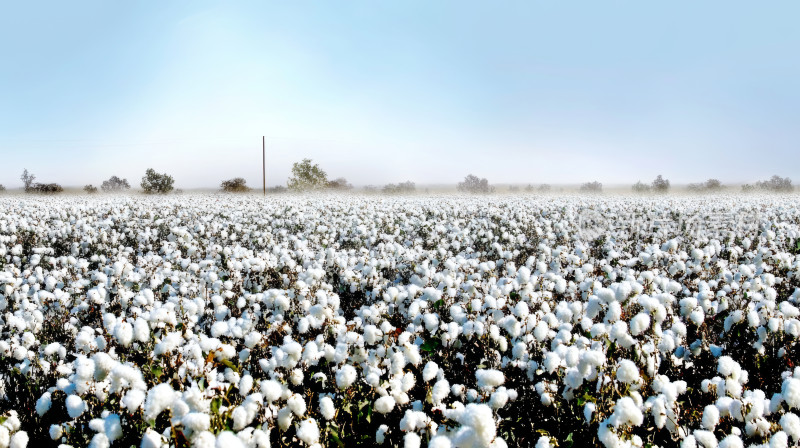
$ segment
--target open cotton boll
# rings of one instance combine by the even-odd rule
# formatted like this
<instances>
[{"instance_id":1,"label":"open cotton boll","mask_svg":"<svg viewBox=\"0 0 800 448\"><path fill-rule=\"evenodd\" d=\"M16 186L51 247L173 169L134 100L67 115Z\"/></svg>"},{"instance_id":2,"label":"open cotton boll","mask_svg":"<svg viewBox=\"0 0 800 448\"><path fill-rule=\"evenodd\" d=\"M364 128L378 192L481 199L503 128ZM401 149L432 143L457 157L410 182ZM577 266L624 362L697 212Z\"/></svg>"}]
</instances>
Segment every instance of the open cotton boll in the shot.
<instances>
[{"instance_id":1,"label":"open cotton boll","mask_svg":"<svg viewBox=\"0 0 800 448\"><path fill-rule=\"evenodd\" d=\"M629 324L630 328L630 332L633 336L637 336L645 332L649 328L650 324L650 316L645 313L639 313L631 319Z\"/></svg>"},{"instance_id":2,"label":"open cotton boll","mask_svg":"<svg viewBox=\"0 0 800 448\"><path fill-rule=\"evenodd\" d=\"M438 435L431 438L428 444L428 448L451 448L452 444L451 440L445 435Z\"/></svg>"},{"instance_id":3,"label":"open cotton boll","mask_svg":"<svg viewBox=\"0 0 800 448\"><path fill-rule=\"evenodd\" d=\"M295 414L300 417L304 415L306 411L306 403L303 397L299 394L293 394L287 401L287 405L291 410Z\"/></svg>"},{"instance_id":4,"label":"open cotton boll","mask_svg":"<svg viewBox=\"0 0 800 448\"><path fill-rule=\"evenodd\" d=\"M638 426L642 424L644 419L642 412L631 397L627 396L617 399L610 422L616 427L623 425L627 425Z\"/></svg>"},{"instance_id":5,"label":"open cotton boll","mask_svg":"<svg viewBox=\"0 0 800 448\"><path fill-rule=\"evenodd\" d=\"M353 366L349 365L345 365L340 367L337 371L335 375L336 384L339 389L345 389L351 386L355 381L357 377L357 371Z\"/></svg>"},{"instance_id":6,"label":"open cotton boll","mask_svg":"<svg viewBox=\"0 0 800 448\"><path fill-rule=\"evenodd\" d=\"M432 361L428 361L424 368L422 374L424 382L428 382L434 378L435 378L439 370L438 365Z\"/></svg>"},{"instance_id":7,"label":"open cotton boll","mask_svg":"<svg viewBox=\"0 0 800 448\"><path fill-rule=\"evenodd\" d=\"M304 420L297 425L296 432L298 438L302 441L309 445L312 445L318 443L320 438L320 431L317 423L315 419L311 418L310 419Z\"/></svg>"},{"instance_id":8,"label":"open cotton boll","mask_svg":"<svg viewBox=\"0 0 800 448\"><path fill-rule=\"evenodd\" d=\"M469 448L488 447L496 437L496 426L493 414L491 408L484 404L468 403L458 421L462 425L456 432L453 437L453 442L455 446Z\"/></svg>"},{"instance_id":9,"label":"open cotton boll","mask_svg":"<svg viewBox=\"0 0 800 448\"><path fill-rule=\"evenodd\" d=\"M177 397L177 394L168 383L161 383L148 391L144 406L144 412L146 420L155 420L161 412L172 407L173 403Z\"/></svg>"},{"instance_id":10,"label":"open cotton boll","mask_svg":"<svg viewBox=\"0 0 800 448\"><path fill-rule=\"evenodd\" d=\"M626 359L624 359L619 361L616 372L616 376L618 380L624 383L631 384L635 382L639 381L640 377L639 370L635 363Z\"/></svg>"},{"instance_id":11,"label":"open cotton boll","mask_svg":"<svg viewBox=\"0 0 800 448\"><path fill-rule=\"evenodd\" d=\"M281 384L274 380L265 380L267 381L262 381L260 386L261 392L266 400L271 403L277 401L282 396L283 388Z\"/></svg>"},{"instance_id":12,"label":"open cotton boll","mask_svg":"<svg viewBox=\"0 0 800 448\"><path fill-rule=\"evenodd\" d=\"M217 434L216 439L216 448L246 448L246 446L242 440L234 433L230 431L224 431Z\"/></svg>"},{"instance_id":13,"label":"open cotton boll","mask_svg":"<svg viewBox=\"0 0 800 448\"><path fill-rule=\"evenodd\" d=\"M411 432L404 435L404 448L419 448L421 444L421 440L420 436L415 433Z\"/></svg>"},{"instance_id":14,"label":"open cotton boll","mask_svg":"<svg viewBox=\"0 0 800 448\"><path fill-rule=\"evenodd\" d=\"M85 402L79 396L75 395L69 395L65 401L66 406L69 417L74 419L82 415L86 408Z\"/></svg>"},{"instance_id":15,"label":"open cotton boll","mask_svg":"<svg viewBox=\"0 0 800 448\"><path fill-rule=\"evenodd\" d=\"M505 376L501 371L494 369L478 369L475 374L476 375L477 383L480 388L491 388L499 386L503 384L505 380Z\"/></svg>"},{"instance_id":16,"label":"open cotton boll","mask_svg":"<svg viewBox=\"0 0 800 448\"><path fill-rule=\"evenodd\" d=\"M334 418L335 414L335 407L333 401L330 396L321 396L319 400L319 404L320 412L326 420L330 420Z\"/></svg>"},{"instance_id":17,"label":"open cotton boll","mask_svg":"<svg viewBox=\"0 0 800 448\"><path fill-rule=\"evenodd\" d=\"M705 429L713 431L716 426L719 422L720 418L720 414L719 410L716 405L708 405L704 408L702 420L702 424Z\"/></svg>"},{"instance_id":18,"label":"open cotton boll","mask_svg":"<svg viewBox=\"0 0 800 448\"><path fill-rule=\"evenodd\" d=\"M783 401L791 408L800 408L800 379L789 377L783 381L781 390Z\"/></svg>"},{"instance_id":19,"label":"open cotton boll","mask_svg":"<svg viewBox=\"0 0 800 448\"><path fill-rule=\"evenodd\" d=\"M43 416L51 407L52 403L51 396L51 392L46 392L36 401L36 411L39 416Z\"/></svg>"},{"instance_id":20,"label":"open cotton boll","mask_svg":"<svg viewBox=\"0 0 800 448\"><path fill-rule=\"evenodd\" d=\"M732 434L729 435L719 442L718 448L743 448L743 443L741 439L738 435Z\"/></svg>"},{"instance_id":21,"label":"open cotton boll","mask_svg":"<svg viewBox=\"0 0 800 448\"><path fill-rule=\"evenodd\" d=\"M252 389L253 383L253 377L250 375L243 375L240 380L238 387L239 393L242 397L246 397Z\"/></svg>"},{"instance_id":22,"label":"open cotton boll","mask_svg":"<svg viewBox=\"0 0 800 448\"><path fill-rule=\"evenodd\" d=\"M781 417L780 422L781 427L784 432L793 439L796 444L800 439L800 417L793 413L786 413Z\"/></svg>"},{"instance_id":23,"label":"open cotton boll","mask_svg":"<svg viewBox=\"0 0 800 448\"><path fill-rule=\"evenodd\" d=\"M29 442L29 438L26 431L17 431L11 438L9 444L9 448L26 448Z\"/></svg>"},{"instance_id":24,"label":"open cotton boll","mask_svg":"<svg viewBox=\"0 0 800 448\"><path fill-rule=\"evenodd\" d=\"M375 402L374 409L378 412L382 414L386 414L392 411L396 403L395 399L391 395L387 395L377 399Z\"/></svg>"}]
</instances>

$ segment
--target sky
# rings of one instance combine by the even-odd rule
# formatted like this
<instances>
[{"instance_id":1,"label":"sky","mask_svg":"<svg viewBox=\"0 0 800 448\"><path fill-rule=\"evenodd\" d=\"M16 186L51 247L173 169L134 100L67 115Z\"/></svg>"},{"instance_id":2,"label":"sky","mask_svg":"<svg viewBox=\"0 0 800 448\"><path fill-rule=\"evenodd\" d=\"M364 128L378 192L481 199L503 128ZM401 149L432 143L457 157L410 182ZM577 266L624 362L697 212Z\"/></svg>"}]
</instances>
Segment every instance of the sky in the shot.
<instances>
[{"instance_id":1,"label":"sky","mask_svg":"<svg viewBox=\"0 0 800 448\"><path fill-rule=\"evenodd\" d=\"M225 179L243 176L251 187L261 187L261 140L267 136L267 185L285 184L293 163L309 157L333 178L344 177L355 185L379 185L410 180L419 184L454 184L471 172L496 184L574 184L594 180L611 185L653 180L660 173L677 185L715 177L726 183L752 182L776 174L800 181L800 26L800 3L795 1L673 0L668 2L594 1L349 0L345 2L172 0L168 1L34 1L4 2L0 19L0 185L21 187L19 176L26 167L42 182L57 182L67 186L97 185L114 174L138 184L147 167L173 175L177 188L215 188Z\"/></svg>"}]
</instances>

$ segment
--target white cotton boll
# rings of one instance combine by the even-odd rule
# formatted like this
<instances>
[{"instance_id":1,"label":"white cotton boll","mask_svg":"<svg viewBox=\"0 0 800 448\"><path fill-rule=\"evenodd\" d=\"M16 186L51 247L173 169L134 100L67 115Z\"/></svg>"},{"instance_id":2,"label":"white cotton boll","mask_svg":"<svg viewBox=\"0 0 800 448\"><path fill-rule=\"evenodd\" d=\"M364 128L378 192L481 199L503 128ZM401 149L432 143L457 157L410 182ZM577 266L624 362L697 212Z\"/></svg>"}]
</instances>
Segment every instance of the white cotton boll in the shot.
<instances>
[{"instance_id":1,"label":"white cotton boll","mask_svg":"<svg viewBox=\"0 0 800 448\"><path fill-rule=\"evenodd\" d=\"M715 435L711 431L703 430L694 430L693 435L696 441L705 448L718 448L718 441Z\"/></svg>"},{"instance_id":2,"label":"white cotton boll","mask_svg":"<svg viewBox=\"0 0 800 448\"><path fill-rule=\"evenodd\" d=\"M553 448L553 446L550 442L550 438L546 436L540 436L536 443L535 448Z\"/></svg>"},{"instance_id":3,"label":"white cotton boll","mask_svg":"<svg viewBox=\"0 0 800 448\"><path fill-rule=\"evenodd\" d=\"M624 359L619 361L616 372L616 376L618 380L624 383L631 384L638 381L640 377L638 368L634 362Z\"/></svg>"},{"instance_id":4,"label":"white cotton boll","mask_svg":"<svg viewBox=\"0 0 800 448\"><path fill-rule=\"evenodd\" d=\"M150 328L148 322L140 317L135 320L134 325L134 335L137 341L142 342L149 342L151 335Z\"/></svg>"},{"instance_id":5,"label":"white cotton boll","mask_svg":"<svg viewBox=\"0 0 800 448\"><path fill-rule=\"evenodd\" d=\"M630 332L633 336L637 336L645 332L649 328L650 324L650 316L645 313L639 313L631 319L629 326L630 326Z\"/></svg>"},{"instance_id":6,"label":"white cotton boll","mask_svg":"<svg viewBox=\"0 0 800 448\"><path fill-rule=\"evenodd\" d=\"M135 413L137 409L141 406L145 399L145 395L144 391L137 389L130 389L124 396L121 401L123 406L131 413Z\"/></svg>"},{"instance_id":7,"label":"white cotton boll","mask_svg":"<svg viewBox=\"0 0 800 448\"><path fill-rule=\"evenodd\" d=\"M769 441L769 448L788 448L789 441L788 436L784 431L778 431L772 435Z\"/></svg>"},{"instance_id":8,"label":"white cotton boll","mask_svg":"<svg viewBox=\"0 0 800 448\"><path fill-rule=\"evenodd\" d=\"M10 438L9 448L26 448L29 442L29 438L26 431L18 431Z\"/></svg>"},{"instance_id":9,"label":"white cotton boll","mask_svg":"<svg viewBox=\"0 0 800 448\"><path fill-rule=\"evenodd\" d=\"M4 448L8 447L8 445L10 441L10 435L9 430L6 426L2 425L0 425L0 447Z\"/></svg>"},{"instance_id":10,"label":"white cotton boll","mask_svg":"<svg viewBox=\"0 0 800 448\"><path fill-rule=\"evenodd\" d=\"M104 418L103 426L103 430L105 434L108 438L109 442L113 442L123 436L120 416L116 414L111 414Z\"/></svg>"},{"instance_id":11,"label":"white cotton boll","mask_svg":"<svg viewBox=\"0 0 800 448\"><path fill-rule=\"evenodd\" d=\"M293 414L291 410L287 407L282 407L278 412L277 419L279 428L284 431L288 429L291 425L292 420L293 418Z\"/></svg>"},{"instance_id":12,"label":"white cotton boll","mask_svg":"<svg viewBox=\"0 0 800 448\"><path fill-rule=\"evenodd\" d=\"M51 407L52 403L51 396L51 392L46 392L36 401L36 411L39 416L43 416Z\"/></svg>"},{"instance_id":13,"label":"white cotton boll","mask_svg":"<svg viewBox=\"0 0 800 448\"><path fill-rule=\"evenodd\" d=\"M105 434L101 432L94 435L91 440L87 448L110 448L110 442L108 438Z\"/></svg>"},{"instance_id":14,"label":"white cotton boll","mask_svg":"<svg viewBox=\"0 0 800 448\"><path fill-rule=\"evenodd\" d=\"M431 438L428 444L428 448L452 448L452 443L448 437L444 435L438 435Z\"/></svg>"},{"instance_id":15,"label":"white cotton boll","mask_svg":"<svg viewBox=\"0 0 800 448\"><path fill-rule=\"evenodd\" d=\"M504 374L500 371L495 369L480 369L475 372L478 386L482 388L491 388L499 386L503 384L505 380Z\"/></svg>"},{"instance_id":16,"label":"white cotton boll","mask_svg":"<svg viewBox=\"0 0 800 448\"><path fill-rule=\"evenodd\" d=\"M415 433L411 432L404 435L404 448L419 448L421 444L421 438Z\"/></svg>"},{"instance_id":17,"label":"white cotton boll","mask_svg":"<svg viewBox=\"0 0 800 448\"><path fill-rule=\"evenodd\" d=\"M703 428L713 431L719 422L719 408L712 404L709 404L703 411Z\"/></svg>"},{"instance_id":18,"label":"white cotton boll","mask_svg":"<svg viewBox=\"0 0 800 448\"><path fill-rule=\"evenodd\" d=\"M238 431L243 429L249 423L248 419L247 410L241 406L236 406L232 412L231 417L233 421L233 429Z\"/></svg>"},{"instance_id":19,"label":"white cotton boll","mask_svg":"<svg viewBox=\"0 0 800 448\"><path fill-rule=\"evenodd\" d=\"M492 394L489 401L489 405L494 409L499 409L503 407L508 403L509 397L505 389L501 387Z\"/></svg>"},{"instance_id":20,"label":"white cotton boll","mask_svg":"<svg viewBox=\"0 0 800 448\"><path fill-rule=\"evenodd\" d=\"M392 396L389 395L378 398L375 402L374 409L378 412L382 414L386 414L392 411L396 403L395 399Z\"/></svg>"},{"instance_id":21,"label":"white cotton boll","mask_svg":"<svg viewBox=\"0 0 800 448\"><path fill-rule=\"evenodd\" d=\"M150 428L148 428L145 432L142 437L140 448L161 448L163 440L162 436ZM228 448L233 448L232 446Z\"/></svg>"},{"instance_id":22,"label":"white cotton boll","mask_svg":"<svg viewBox=\"0 0 800 448\"><path fill-rule=\"evenodd\" d=\"M353 366L349 365L344 365L338 369L335 376L337 387L340 389L345 389L351 386L355 381L357 377L357 371Z\"/></svg>"},{"instance_id":23,"label":"white cotton boll","mask_svg":"<svg viewBox=\"0 0 800 448\"><path fill-rule=\"evenodd\" d=\"M306 403L304 399L301 395L297 394L293 394L287 401L287 405L291 410L295 414L300 417L304 415L306 411Z\"/></svg>"},{"instance_id":24,"label":"white cotton boll","mask_svg":"<svg viewBox=\"0 0 800 448\"><path fill-rule=\"evenodd\" d=\"M245 443L234 433L230 431L223 431L218 434L216 438L216 448L246 448Z\"/></svg>"},{"instance_id":25,"label":"white cotton boll","mask_svg":"<svg viewBox=\"0 0 800 448\"><path fill-rule=\"evenodd\" d=\"M267 401L271 403L276 401L281 397L283 390L281 384L274 380L266 380L261 382L261 386L260 386L262 394Z\"/></svg>"},{"instance_id":26,"label":"white cotton boll","mask_svg":"<svg viewBox=\"0 0 800 448\"><path fill-rule=\"evenodd\" d=\"M332 399L328 396L322 396L319 400L319 404L320 412L326 420L330 420L334 418L335 414L335 407Z\"/></svg>"},{"instance_id":27,"label":"white cotton boll","mask_svg":"<svg viewBox=\"0 0 800 448\"><path fill-rule=\"evenodd\" d=\"M376 432L375 438L377 443L379 444L383 444L385 440L385 436L389 429L387 425L383 424L382 425L381 424Z\"/></svg>"},{"instance_id":28,"label":"white cotton boll","mask_svg":"<svg viewBox=\"0 0 800 448\"><path fill-rule=\"evenodd\" d=\"M484 404L468 403L458 421L462 426L455 435L453 441L455 446L464 447L488 447L495 438L496 432L496 426L493 414L490 407Z\"/></svg>"},{"instance_id":29,"label":"white cotton boll","mask_svg":"<svg viewBox=\"0 0 800 448\"><path fill-rule=\"evenodd\" d=\"M782 384L782 389L781 389L783 401L791 408L800 408L800 379L790 377L784 380Z\"/></svg>"},{"instance_id":30,"label":"white cotton boll","mask_svg":"<svg viewBox=\"0 0 800 448\"><path fill-rule=\"evenodd\" d=\"M612 420L613 426L627 425L638 426L642 424L644 418L642 412L631 397L627 396L621 398L616 402L613 413Z\"/></svg>"},{"instance_id":31,"label":"white cotton boll","mask_svg":"<svg viewBox=\"0 0 800 448\"><path fill-rule=\"evenodd\" d=\"M428 382L435 378L439 370L438 366L434 361L429 361L424 367L422 375L425 382Z\"/></svg>"},{"instance_id":32,"label":"white cotton boll","mask_svg":"<svg viewBox=\"0 0 800 448\"><path fill-rule=\"evenodd\" d=\"M181 421L183 426L197 433L201 432L206 431L210 428L210 418L209 414L197 412L190 412L182 417Z\"/></svg>"},{"instance_id":33,"label":"white cotton boll","mask_svg":"<svg viewBox=\"0 0 800 448\"><path fill-rule=\"evenodd\" d=\"M133 327L129 322L125 321L117 325L114 332L114 336L118 343L124 347L127 347L132 343L134 334Z\"/></svg>"},{"instance_id":34,"label":"white cotton boll","mask_svg":"<svg viewBox=\"0 0 800 448\"><path fill-rule=\"evenodd\" d=\"M168 383L161 383L148 391L144 406L144 412L146 420L155 420L161 412L172 407L172 405L176 397L176 393Z\"/></svg>"},{"instance_id":35,"label":"white cotton boll","mask_svg":"<svg viewBox=\"0 0 800 448\"><path fill-rule=\"evenodd\" d=\"M63 429L61 425L58 425L54 424L50 426L49 431L49 435L52 440L56 440L61 438L63 434Z\"/></svg>"},{"instance_id":36,"label":"white cotton boll","mask_svg":"<svg viewBox=\"0 0 800 448\"><path fill-rule=\"evenodd\" d=\"M253 385L253 377L250 375L244 375L240 380L238 385L239 393L242 397L246 397L252 389Z\"/></svg>"},{"instance_id":37,"label":"white cotton boll","mask_svg":"<svg viewBox=\"0 0 800 448\"><path fill-rule=\"evenodd\" d=\"M301 422L297 427L296 432L298 438L302 441L309 445L312 445L318 443L320 438L320 431L317 423L315 419L311 418Z\"/></svg>"},{"instance_id":38,"label":"white cotton boll","mask_svg":"<svg viewBox=\"0 0 800 448\"><path fill-rule=\"evenodd\" d=\"M780 418L780 423L782 430L796 442L800 441L800 417L793 413L786 413Z\"/></svg>"},{"instance_id":39,"label":"white cotton boll","mask_svg":"<svg viewBox=\"0 0 800 448\"><path fill-rule=\"evenodd\" d=\"M214 434L208 431L204 431L192 435L191 439L193 448L215 448L216 444L216 438Z\"/></svg>"},{"instance_id":40,"label":"white cotton boll","mask_svg":"<svg viewBox=\"0 0 800 448\"><path fill-rule=\"evenodd\" d=\"M587 424L591 424L592 416L596 409L596 404L590 401L587 401L584 406L583 414Z\"/></svg>"},{"instance_id":41,"label":"white cotton boll","mask_svg":"<svg viewBox=\"0 0 800 448\"><path fill-rule=\"evenodd\" d=\"M743 443L741 439L738 435L731 434L726 437L721 441L719 443L718 448L743 448Z\"/></svg>"},{"instance_id":42,"label":"white cotton boll","mask_svg":"<svg viewBox=\"0 0 800 448\"><path fill-rule=\"evenodd\" d=\"M66 406L68 414L70 418L74 419L82 415L85 410L86 406L84 401L80 397L76 395L69 395L66 400Z\"/></svg>"}]
</instances>

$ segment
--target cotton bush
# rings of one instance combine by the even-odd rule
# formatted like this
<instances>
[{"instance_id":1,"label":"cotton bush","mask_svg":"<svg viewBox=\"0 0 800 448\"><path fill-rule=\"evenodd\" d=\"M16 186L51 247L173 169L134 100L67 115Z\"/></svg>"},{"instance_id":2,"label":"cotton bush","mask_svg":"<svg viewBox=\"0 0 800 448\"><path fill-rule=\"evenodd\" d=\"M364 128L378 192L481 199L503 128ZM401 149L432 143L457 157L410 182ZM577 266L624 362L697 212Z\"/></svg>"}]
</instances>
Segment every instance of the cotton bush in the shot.
<instances>
[{"instance_id":1,"label":"cotton bush","mask_svg":"<svg viewBox=\"0 0 800 448\"><path fill-rule=\"evenodd\" d=\"M263 198L223 195L0 198L0 446L294 446L492 447L513 446L789 446L800 438L799 302L800 205L794 196L716 196L675 200L669 197L595 197L521 198L425 196L383 198L333 195Z\"/></svg>"}]
</instances>

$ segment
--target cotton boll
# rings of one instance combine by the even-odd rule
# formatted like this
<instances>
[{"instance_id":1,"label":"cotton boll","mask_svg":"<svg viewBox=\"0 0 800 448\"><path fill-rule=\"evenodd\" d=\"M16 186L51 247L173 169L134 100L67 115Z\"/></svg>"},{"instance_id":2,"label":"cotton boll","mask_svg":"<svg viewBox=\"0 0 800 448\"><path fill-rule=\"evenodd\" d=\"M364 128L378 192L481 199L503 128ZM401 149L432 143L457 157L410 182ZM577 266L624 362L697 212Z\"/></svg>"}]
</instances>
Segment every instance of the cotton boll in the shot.
<instances>
[{"instance_id":1,"label":"cotton boll","mask_svg":"<svg viewBox=\"0 0 800 448\"><path fill-rule=\"evenodd\" d=\"M718 448L743 448L743 443L741 439L738 435L731 434L719 442Z\"/></svg>"},{"instance_id":2,"label":"cotton boll","mask_svg":"<svg viewBox=\"0 0 800 448\"><path fill-rule=\"evenodd\" d=\"M287 405L291 410L295 414L300 417L304 416L306 409L306 405L305 401L301 395L297 394L293 394L287 401Z\"/></svg>"},{"instance_id":3,"label":"cotton boll","mask_svg":"<svg viewBox=\"0 0 800 448\"><path fill-rule=\"evenodd\" d=\"M491 388L499 386L503 384L505 380L505 376L501 371L494 369L478 369L475 374L476 376L478 386L482 388Z\"/></svg>"},{"instance_id":4,"label":"cotton boll","mask_svg":"<svg viewBox=\"0 0 800 448\"><path fill-rule=\"evenodd\" d=\"M238 387L239 393L242 397L246 397L252 389L253 385L253 377L250 375L245 375L240 379Z\"/></svg>"},{"instance_id":5,"label":"cotton boll","mask_svg":"<svg viewBox=\"0 0 800 448\"><path fill-rule=\"evenodd\" d=\"M131 389L124 395L121 401L123 406L131 413L135 413L137 409L141 406L145 399L145 393L138 389Z\"/></svg>"},{"instance_id":6,"label":"cotton boll","mask_svg":"<svg viewBox=\"0 0 800 448\"><path fill-rule=\"evenodd\" d=\"M80 416L85 411L86 407L85 403L79 396L75 395L69 395L66 400L66 406L68 414L70 418L74 419Z\"/></svg>"},{"instance_id":7,"label":"cotton boll","mask_svg":"<svg viewBox=\"0 0 800 448\"><path fill-rule=\"evenodd\" d=\"M649 328L650 324L650 316L645 313L639 313L631 319L629 324L630 328L630 332L633 336L637 336L645 332Z\"/></svg>"},{"instance_id":8,"label":"cotton boll","mask_svg":"<svg viewBox=\"0 0 800 448\"><path fill-rule=\"evenodd\" d=\"M389 395L378 398L375 402L374 409L378 412L382 414L386 414L392 411L396 403L395 399L392 396Z\"/></svg>"},{"instance_id":9,"label":"cotton boll","mask_svg":"<svg viewBox=\"0 0 800 448\"><path fill-rule=\"evenodd\" d=\"M29 442L29 438L26 431L18 431L10 438L9 448L26 448Z\"/></svg>"},{"instance_id":10,"label":"cotton boll","mask_svg":"<svg viewBox=\"0 0 800 448\"><path fill-rule=\"evenodd\" d=\"M320 438L320 431L317 422L312 418L299 422L301 423L297 426L296 433L298 438L302 441L309 445L312 445L318 443Z\"/></svg>"},{"instance_id":11,"label":"cotton boll","mask_svg":"<svg viewBox=\"0 0 800 448\"><path fill-rule=\"evenodd\" d=\"M61 425L58 425L54 424L50 426L49 431L49 435L52 440L56 440L61 438L63 434L63 429Z\"/></svg>"},{"instance_id":12,"label":"cotton boll","mask_svg":"<svg viewBox=\"0 0 800 448\"><path fill-rule=\"evenodd\" d=\"M322 396L319 400L319 404L320 412L326 420L331 420L335 417L335 407L332 399L328 396Z\"/></svg>"},{"instance_id":13,"label":"cotton boll","mask_svg":"<svg viewBox=\"0 0 800 448\"><path fill-rule=\"evenodd\" d=\"M357 377L357 372L353 366L349 365L344 365L338 369L335 376L337 387L340 389L345 389L350 387L355 381Z\"/></svg>"},{"instance_id":14,"label":"cotton boll","mask_svg":"<svg viewBox=\"0 0 800 448\"><path fill-rule=\"evenodd\" d=\"M444 435L438 435L431 438L428 444L428 448L452 448L452 443L448 437Z\"/></svg>"},{"instance_id":15,"label":"cotton boll","mask_svg":"<svg viewBox=\"0 0 800 448\"><path fill-rule=\"evenodd\" d=\"M385 436L389 429L387 425L383 424L382 425L381 424L376 432L375 438L377 443L379 444L383 444L385 440Z\"/></svg>"},{"instance_id":16,"label":"cotton boll","mask_svg":"<svg viewBox=\"0 0 800 448\"><path fill-rule=\"evenodd\" d=\"M261 382L261 392L266 400L271 403L277 401L281 397L283 390L281 384L274 380L267 380Z\"/></svg>"},{"instance_id":17,"label":"cotton boll","mask_svg":"<svg viewBox=\"0 0 800 448\"><path fill-rule=\"evenodd\" d=\"M784 380L782 384L782 389L781 389L783 401L791 408L800 408L800 379L790 377Z\"/></svg>"},{"instance_id":18,"label":"cotton boll","mask_svg":"<svg viewBox=\"0 0 800 448\"><path fill-rule=\"evenodd\" d=\"M719 423L720 415L719 409L714 405L707 405L704 409L702 420L702 424L704 428L708 430L713 431L717 424Z\"/></svg>"},{"instance_id":19,"label":"cotton boll","mask_svg":"<svg viewBox=\"0 0 800 448\"><path fill-rule=\"evenodd\" d=\"M639 381L640 377L638 368L634 362L624 359L619 361L616 372L616 376L618 380L624 383L631 384Z\"/></svg>"},{"instance_id":20,"label":"cotton boll","mask_svg":"<svg viewBox=\"0 0 800 448\"><path fill-rule=\"evenodd\" d=\"M230 431L224 431L217 434L215 448L246 448L246 446L239 437L236 436L236 434Z\"/></svg>"},{"instance_id":21,"label":"cotton boll","mask_svg":"<svg viewBox=\"0 0 800 448\"><path fill-rule=\"evenodd\" d=\"M800 417L793 413L786 413L781 417L780 422L781 427L783 431L797 443L800 439Z\"/></svg>"},{"instance_id":22,"label":"cotton boll","mask_svg":"<svg viewBox=\"0 0 800 448\"><path fill-rule=\"evenodd\" d=\"M404 448L419 448L421 444L421 438L416 433L410 432L412 433L407 433L404 437Z\"/></svg>"},{"instance_id":23,"label":"cotton boll","mask_svg":"<svg viewBox=\"0 0 800 448\"><path fill-rule=\"evenodd\" d=\"M43 416L51 407L52 403L51 396L51 392L46 392L36 401L36 411L39 416Z\"/></svg>"},{"instance_id":24,"label":"cotton boll","mask_svg":"<svg viewBox=\"0 0 800 448\"><path fill-rule=\"evenodd\" d=\"M439 368L437 364L433 361L429 361L425 366L423 370L423 381L428 382L433 379L438 374Z\"/></svg>"},{"instance_id":25,"label":"cotton boll","mask_svg":"<svg viewBox=\"0 0 800 448\"><path fill-rule=\"evenodd\" d=\"M455 446L476 447L488 447L495 438L496 432L496 426L491 408L483 404L469 403L465 408L458 421L463 426L455 433L453 442Z\"/></svg>"}]
</instances>

